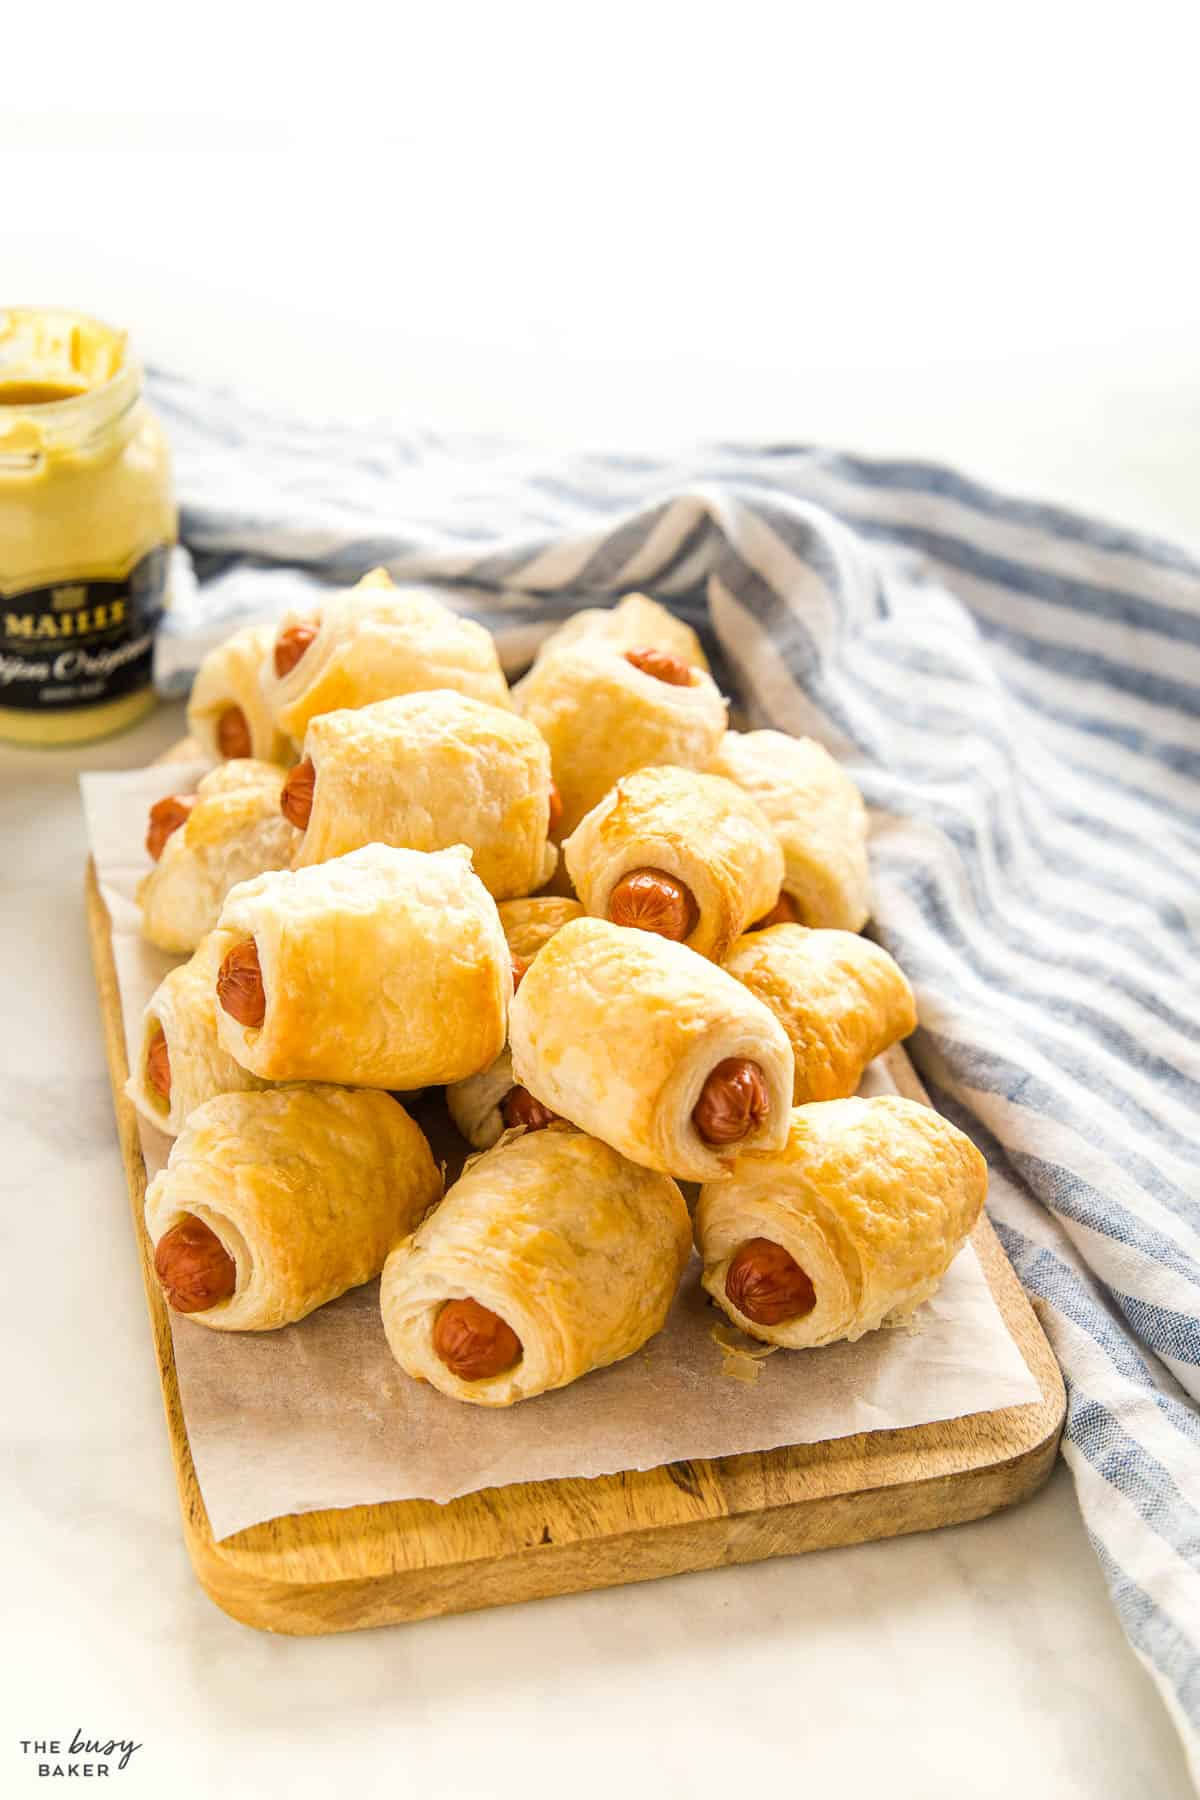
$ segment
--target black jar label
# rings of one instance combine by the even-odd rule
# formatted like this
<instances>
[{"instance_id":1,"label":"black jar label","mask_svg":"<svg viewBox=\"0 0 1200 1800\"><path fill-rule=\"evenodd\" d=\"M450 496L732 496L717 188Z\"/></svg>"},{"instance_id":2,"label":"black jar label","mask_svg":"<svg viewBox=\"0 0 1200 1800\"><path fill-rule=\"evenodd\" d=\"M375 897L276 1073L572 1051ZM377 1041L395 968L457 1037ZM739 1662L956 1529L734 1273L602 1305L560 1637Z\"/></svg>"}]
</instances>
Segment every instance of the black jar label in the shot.
<instances>
[{"instance_id":1,"label":"black jar label","mask_svg":"<svg viewBox=\"0 0 1200 1800\"><path fill-rule=\"evenodd\" d=\"M154 635L164 610L170 550L161 545L146 555L122 579L79 579L0 596L0 708L45 712L99 705L147 687L151 680Z\"/></svg>"}]
</instances>

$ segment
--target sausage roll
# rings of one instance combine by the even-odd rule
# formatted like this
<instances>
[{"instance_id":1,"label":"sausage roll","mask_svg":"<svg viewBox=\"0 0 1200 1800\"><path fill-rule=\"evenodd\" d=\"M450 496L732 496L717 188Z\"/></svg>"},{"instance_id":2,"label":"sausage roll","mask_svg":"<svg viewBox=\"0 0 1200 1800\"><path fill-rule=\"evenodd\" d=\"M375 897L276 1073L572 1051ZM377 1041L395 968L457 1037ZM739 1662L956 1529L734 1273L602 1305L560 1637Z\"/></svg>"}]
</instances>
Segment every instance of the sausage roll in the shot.
<instances>
[{"instance_id":1,"label":"sausage roll","mask_svg":"<svg viewBox=\"0 0 1200 1800\"><path fill-rule=\"evenodd\" d=\"M375 570L352 589L333 593L312 614L287 613L276 633L273 649L262 670L263 692L279 727L299 745L311 719L327 712L356 707L410 692L449 689L502 708L512 704L491 634L477 622L459 617L427 587L395 588L385 570Z\"/></svg>"},{"instance_id":2,"label":"sausage roll","mask_svg":"<svg viewBox=\"0 0 1200 1800\"><path fill-rule=\"evenodd\" d=\"M882 1325L904 1319L932 1294L978 1218L987 1188L986 1162L969 1138L938 1113L909 1099L887 1096L804 1105L792 1111L787 1142L777 1154L738 1158L731 1179L703 1186L694 1219L695 1239L704 1264L703 1285L738 1328L767 1343L802 1348L858 1337Z\"/></svg>"},{"instance_id":3,"label":"sausage roll","mask_svg":"<svg viewBox=\"0 0 1200 1800\"><path fill-rule=\"evenodd\" d=\"M490 1148L506 1129L521 1126L534 1130L550 1123L555 1115L517 1084L512 1068L511 1055L507 1047L488 1069L446 1088L447 1105L455 1126L471 1145L480 1150ZM510 952L515 987L519 985L535 956L563 925L584 914L580 903L555 896L540 896L501 903L498 910Z\"/></svg>"},{"instance_id":4,"label":"sausage roll","mask_svg":"<svg viewBox=\"0 0 1200 1800\"><path fill-rule=\"evenodd\" d=\"M263 1091L220 1095L195 1111L173 1146L167 1166L150 1182L144 1214L159 1279L171 1307L218 1331L262 1331L292 1323L379 1273L392 1246L410 1233L441 1192L441 1178L423 1134L398 1102L384 1093L313 1086L287 1086Z\"/></svg>"},{"instance_id":5,"label":"sausage roll","mask_svg":"<svg viewBox=\"0 0 1200 1800\"><path fill-rule=\"evenodd\" d=\"M266 1079L327 1081L400 1091L460 1079L489 1066L503 1047L513 981L509 953L493 899L473 872L465 845L431 854L373 844L325 864L266 875L233 889L219 919L218 1037L241 1066Z\"/></svg>"},{"instance_id":6,"label":"sausage roll","mask_svg":"<svg viewBox=\"0 0 1200 1800\"><path fill-rule=\"evenodd\" d=\"M283 813L303 833L293 866L321 863L374 841L426 852L465 843L472 851L475 871L495 898L528 895L550 878L558 853L548 841L552 794L549 750L537 730L517 714L448 690L411 694L321 716L311 722L305 735L302 759L286 780L282 798Z\"/></svg>"},{"instance_id":7,"label":"sausage roll","mask_svg":"<svg viewBox=\"0 0 1200 1800\"><path fill-rule=\"evenodd\" d=\"M582 609L569 617L543 641L535 661L535 666L548 656L585 641L614 644L621 649L647 647L666 653L690 667L708 671L709 665L698 636L692 628L650 597L634 592L626 596L614 607ZM519 700L523 682L514 689L514 696Z\"/></svg>"},{"instance_id":8,"label":"sausage roll","mask_svg":"<svg viewBox=\"0 0 1200 1800\"><path fill-rule=\"evenodd\" d=\"M609 1143L633 1161L682 1179L702 1181L719 1177L731 1167L736 1149L777 1150L786 1140L793 1087L793 1056L785 1031L766 1006L730 975L680 943L590 917L567 923L544 948L521 980L510 1015L510 1040L516 1080L552 1112Z\"/></svg>"},{"instance_id":9,"label":"sausage roll","mask_svg":"<svg viewBox=\"0 0 1200 1800\"><path fill-rule=\"evenodd\" d=\"M769 1007L786 1031L795 1057L794 1105L853 1096L868 1063L917 1027L915 1003L908 981L889 954L871 940L847 931L813 930L796 924L781 924L742 936L723 965Z\"/></svg>"},{"instance_id":10,"label":"sausage roll","mask_svg":"<svg viewBox=\"0 0 1200 1800\"><path fill-rule=\"evenodd\" d=\"M654 649L623 649L606 641L585 640L549 656L532 670L522 687L521 711L547 740L562 807L562 832L569 833L621 777L656 764L704 769L714 755L725 729L726 705L710 676Z\"/></svg>"},{"instance_id":11,"label":"sausage roll","mask_svg":"<svg viewBox=\"0 0 1200 1800\"><path fill-rule=\"evenodd\" d=\"M237 758L219 765L201 779L194 794L171 795L151 807L146 845L156 865L138 887L137 899L142 913L142 933L153 945L176 954L190 953L215 926L227 893L237 884L265 872L289 867L299 836L280 811L280 795L286 772L277 765Z\"/></svg>"},{"instance_id":12,"label":"sausage roll","mask_svg":"<svg viewBox=\"0 0 1200 1800\"><path fill-rule=\"evenodd\" d=\"M260 684L261 670L275 639L274 625L247 626L205 656L193 684L187 710L189 730L212 759L251 758L284 765L293 759L289 740L278 730Z\"/></svg>"},{"instance_id":13,"label":"sausage roll","mask_svg":"<svg viewBox=\"0 0 1200 1800\"><path fill-rule=\"evenodd\" d=\"M167 974L148 1003L143 1016L140 1044L125 1091L143 1116L165 1133L176 1137L195 1108L221 1093L257 1090L265 1084L241 1067L218 1042L215 986L220 958L217 938L211 934L203 939L190 959Z\"/></svg>"},{"instance_id":14,"label":"sausage roll","mask_svg":"<svg viewBox=\"0 0 1200 1800\"><path fill-rule=\"evenodd\" d=\"M563 847L568 872L588 913L680 941L712 960L721 962L741 932L777 904L784 871L783 855L769 823L754 801L731 781L686 769L656 766L623 778L584 818Z\"/></svg>"},{"instance_id":15,"label":"sausage roll","mask_svg":"<svg viewBox=\"0 0 1200 1800\"><path fill-rule=\"evenodd\" d=\"M518 1136L473 1160L437 1210L388 1257L379 1289L383 1323L391 1351L405 1372L455 1398L497 1408L558 1388L635 1352L662 1327L690 1253L687 1207L674 1180L635 1166L595 1139L557 1125L553 1130Z\"/></svg>"},{"instance_id":16,"label":"sausage roll","mask_svg":"<svg viewBox=\"0 0 1200 1800\"><path fill-rule=\"evenodd\" d=\"M776 831L784 855L785 869L780 910L766 922L795 922L810 926L859 931L869 918L866 811L859 790L828 752L814 741L767 729L746 733L727 732L710 766L712 771L734 781L756 800Z\"/></svg>"}]
</instances>

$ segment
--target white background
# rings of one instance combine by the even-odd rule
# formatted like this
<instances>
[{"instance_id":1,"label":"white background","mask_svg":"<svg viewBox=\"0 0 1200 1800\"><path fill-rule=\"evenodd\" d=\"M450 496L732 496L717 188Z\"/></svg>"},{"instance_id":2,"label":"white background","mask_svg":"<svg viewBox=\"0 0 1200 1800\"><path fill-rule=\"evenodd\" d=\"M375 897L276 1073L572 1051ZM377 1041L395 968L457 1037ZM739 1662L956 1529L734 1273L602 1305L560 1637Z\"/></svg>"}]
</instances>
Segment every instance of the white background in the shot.
<instances>
[{"instance_id":1,"label":"white background","mask_svg":"<svg viewBox=\"0 0 1200 1800\"><path fill-rule=\"evenodd\" d=\"M1194 7L1097 5L661 6L610 0L603 7L395 6L382 33L355 3L301 13L227 2L189 10L107 7L4 29L0 273L6 298L73 302L130 325L146 356L328 412L385 412L448 428L498 430L557 443L663 445L701 437L795 438L951 458L1003 484L1077 501L1160 531L1200 539L1195 476L1200 439Z\"/></svg>"},{"instance_id":2,"label":"white background","mask_svg":"<svg viewBox=\"0 0 1200 1800\"><path fill-rule=\"evenodd\" d=\"M71 303L129 325L145 357L310 409L516 434L557 445L667 446L697 438L786 438L945 458L997 482L1200 543L1196 72L1192 5L1086 6L496 6L269 8L243 5L57 8L0 24L0 300ZM1189 1788L1167 1717L1119 1632L1062 1470L1036 1502L991 1522L911 1540L344 1640L274 1641L229 1624L195 1588L182 1547L82 944L76 768L143 761L179 732L168 710L141 731L80 755L5 754L0 792L6 858L3 1073L11 1147L1 1172L6 1372L15 1376L3 1465L8 1669L1 1693L0 1793L43 1791L16 1740L84 1728L143 1741L121 1791L145 1795L273 1794L690 1796L701 1790L1089 1800L1173 1800Z\"/></svg>"}]
</instances>

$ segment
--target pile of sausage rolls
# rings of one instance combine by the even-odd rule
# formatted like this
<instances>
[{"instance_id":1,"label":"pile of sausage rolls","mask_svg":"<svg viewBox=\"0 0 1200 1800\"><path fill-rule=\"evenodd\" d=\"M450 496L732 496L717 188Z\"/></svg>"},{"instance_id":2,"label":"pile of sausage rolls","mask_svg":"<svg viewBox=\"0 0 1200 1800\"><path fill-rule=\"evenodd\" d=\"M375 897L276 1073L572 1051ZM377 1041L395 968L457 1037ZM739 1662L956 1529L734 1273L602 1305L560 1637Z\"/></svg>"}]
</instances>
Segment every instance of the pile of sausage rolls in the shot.
<instances>
[{"instance_id":1,"label":"pile of sausage rolls","mask_svg":"<svg viewBox=\"0 0 1200 1800\"><path fill-rule=\"evenodd\" d=\"M854 783L820 745L772 731L734 732L696 634L645 595L577 614L545 642L530 672L510 691L490 635L426 589L397 587L379 570L314 610L238 634L207 658L192 690L190 729L214 764L198 785L151 808L140 902L145 937L182 956L147 1005L128 1091L145 1118L175 1139L167 1165L149 1185L144 1216L164 1297L177 1313L218 1332L274 1330L378 1276L382 1329L402 1370L458 1400L499 1408L562 1386L640 1349L664 1324L694 1244L713 1303L743 1332L794 1349L853 1338L907 1316L932 1293L979 1215L986 1165L970 1140L937 1114L904 1098L854 1098L866 1065L916 1026L912 990L890 955L860 933L869 916L866 813ZM450 1187L412 1108L426 1121L437 1091L471 1153Z\"/></svg>"}]
</instances>

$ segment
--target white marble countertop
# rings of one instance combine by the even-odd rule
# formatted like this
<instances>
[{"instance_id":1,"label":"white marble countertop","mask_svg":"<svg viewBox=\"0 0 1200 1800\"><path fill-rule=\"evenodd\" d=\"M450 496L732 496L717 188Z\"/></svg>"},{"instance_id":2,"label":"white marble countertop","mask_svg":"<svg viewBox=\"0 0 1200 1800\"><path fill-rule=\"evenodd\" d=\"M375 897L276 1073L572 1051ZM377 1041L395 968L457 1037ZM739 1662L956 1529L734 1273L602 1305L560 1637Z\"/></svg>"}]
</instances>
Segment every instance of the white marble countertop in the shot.
<instances>
[{"instance_id":1,"label":"white marble countertop","mask_svg":"<svg viewBox=\"0 0 1200 1800\"><path fill-rule=\"evenodd\" d=\"M210 1795L421 1795L426 1800L693 1794L697 1788L825 1792L982 1800L1174 1800L1191 1792L1176 1736L1149 1680L1121 1635L1062 1467L1035 1500L989 1520L928 1535L341 1638L294 1640L259 1635L218 1613L193 1579L183 1540L113 1118L85 934L78 770L142 764L182 733L182 709L171 705L128 735L74 752L0 751L0 980L3 984L3 1336L8 1385L0 1457L7 1578L0 1793L34 1792L37 1757L23 1755L19 1741L84 1734L138 1740L120 1792L181 1800Z\"/></svg>"}]
</instances>

